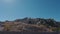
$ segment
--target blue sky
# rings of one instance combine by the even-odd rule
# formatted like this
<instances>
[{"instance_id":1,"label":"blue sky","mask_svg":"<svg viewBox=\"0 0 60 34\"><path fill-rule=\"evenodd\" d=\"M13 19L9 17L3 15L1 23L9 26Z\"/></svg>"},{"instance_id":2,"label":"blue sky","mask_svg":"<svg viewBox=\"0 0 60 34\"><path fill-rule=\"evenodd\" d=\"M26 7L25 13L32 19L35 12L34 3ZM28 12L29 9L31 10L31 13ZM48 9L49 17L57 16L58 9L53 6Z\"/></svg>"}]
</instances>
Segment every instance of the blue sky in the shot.
<instances>
[{"instance_id":1,"label":"blue sky","mask_svg":"<svg viewBox=\"0 0 60 34\"><path fill-rule=\"evenodd\" d=\"M60 21L60 0L0 0L0 21L8 20L12 20L20 18L28 17L37 18L53 18L58 21Z\"/></svg>"}]
</instances>

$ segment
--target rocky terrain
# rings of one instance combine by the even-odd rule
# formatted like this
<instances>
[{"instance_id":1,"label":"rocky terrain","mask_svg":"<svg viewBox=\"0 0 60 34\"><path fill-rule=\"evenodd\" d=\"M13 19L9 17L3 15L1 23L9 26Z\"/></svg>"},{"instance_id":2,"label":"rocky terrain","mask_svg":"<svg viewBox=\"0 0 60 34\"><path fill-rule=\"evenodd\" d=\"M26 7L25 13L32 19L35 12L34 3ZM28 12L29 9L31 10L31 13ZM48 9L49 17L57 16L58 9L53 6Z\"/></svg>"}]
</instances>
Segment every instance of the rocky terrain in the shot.
<instances>
[{"instance_id":1,"label":"rocky terrain","mask_svg":"<svg viewBox=\"0 0 60 34\"><path fill-rule=\"evenodd\" d=\"M9 21L7 20L3 22L0 22L0 31L8 31L21 32L55 32L60 31L60 22L55 21L54 19L50 19L38 18L26 18L28 17L21 19L17 19L13 21Z\"/></svg>"}]
</instances>

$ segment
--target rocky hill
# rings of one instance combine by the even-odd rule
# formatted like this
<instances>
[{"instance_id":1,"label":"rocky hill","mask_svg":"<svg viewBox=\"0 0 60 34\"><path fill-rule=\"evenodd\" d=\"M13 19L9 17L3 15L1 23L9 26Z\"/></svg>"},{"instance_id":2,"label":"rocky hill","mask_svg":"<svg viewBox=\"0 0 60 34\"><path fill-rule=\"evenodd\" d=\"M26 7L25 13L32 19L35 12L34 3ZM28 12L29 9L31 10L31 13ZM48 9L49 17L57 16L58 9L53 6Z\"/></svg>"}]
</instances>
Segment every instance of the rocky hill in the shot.
<instances>
[{"instance_id":1,"label":"rocky hill","mask_svg":"<svg viewBox=\"0 0 60 34\"><path fill-rule=\"evenodd\" d=\"M25 32L29 32L27 31L32 32L55 32L60 31L60 22L55 21L54 19L50 19L38 18L25 18L21 19L17 19L13 21L9 21L7 20L4 22L0 22L0 31L11 31L20 32L24 31Z\"/></svg>"}]
</instances>

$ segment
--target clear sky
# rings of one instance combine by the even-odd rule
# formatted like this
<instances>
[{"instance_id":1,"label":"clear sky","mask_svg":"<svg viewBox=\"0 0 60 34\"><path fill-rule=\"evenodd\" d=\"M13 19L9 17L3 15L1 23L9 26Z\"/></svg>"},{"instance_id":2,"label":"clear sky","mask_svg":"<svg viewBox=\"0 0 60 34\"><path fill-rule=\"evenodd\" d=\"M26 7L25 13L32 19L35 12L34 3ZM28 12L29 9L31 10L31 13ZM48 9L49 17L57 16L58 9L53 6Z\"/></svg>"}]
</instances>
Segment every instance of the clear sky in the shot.
<instances>
[{"instance_id":1,"label":"clear sky","mask_svg":"<svg viewBox=\"0 0 60 34\"><path fill-rule=\"evenodd\" d=\"M8 20L12 20L20 18L29 17L36 18L40 17L38 18L53 18L58 21L60 21L60 0L0 0L0 21Z\"/></svg>"}]
</instances>

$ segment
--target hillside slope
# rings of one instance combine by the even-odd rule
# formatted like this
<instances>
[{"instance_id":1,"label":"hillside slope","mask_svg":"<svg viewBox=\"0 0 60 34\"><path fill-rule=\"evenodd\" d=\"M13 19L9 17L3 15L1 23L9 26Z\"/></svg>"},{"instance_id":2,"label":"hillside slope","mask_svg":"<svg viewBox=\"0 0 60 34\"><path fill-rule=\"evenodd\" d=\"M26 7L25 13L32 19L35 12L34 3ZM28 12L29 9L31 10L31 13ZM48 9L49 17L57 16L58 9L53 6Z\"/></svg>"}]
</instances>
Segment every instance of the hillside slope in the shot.
<instances>
[{"instance_id":1,"label":"hillside slope","mask_svg":"<svg viewBox=\"0 0 60 34\"><path fill-rule=\"evenodd\" d=\"M11 31L20 32L24 31L25 32L29 32L27 31L32 32L53 32L60 31L60 22L58 22L53 19L49 19L37 18L25 18L21 19L17 19L13 21L6 21L1 23L0 21L0 31Z\"/></svg>"}]
</instances>

